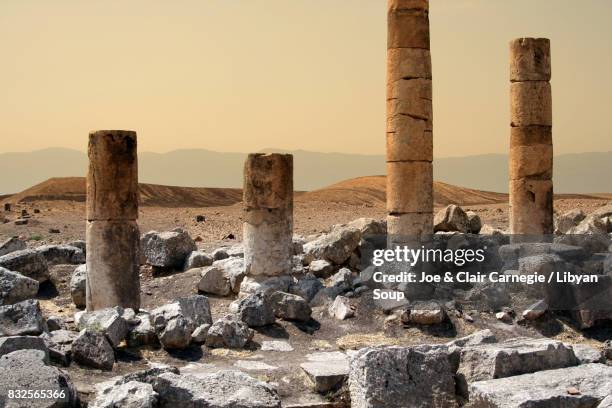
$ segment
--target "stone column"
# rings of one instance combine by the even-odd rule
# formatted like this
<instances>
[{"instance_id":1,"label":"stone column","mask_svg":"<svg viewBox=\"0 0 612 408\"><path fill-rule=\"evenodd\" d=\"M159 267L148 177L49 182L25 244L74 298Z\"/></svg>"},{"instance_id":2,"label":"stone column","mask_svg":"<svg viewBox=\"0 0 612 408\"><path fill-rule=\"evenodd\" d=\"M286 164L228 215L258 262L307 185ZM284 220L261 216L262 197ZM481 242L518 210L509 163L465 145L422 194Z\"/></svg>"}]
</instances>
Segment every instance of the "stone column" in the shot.
<instances>
[{"instance_id":1,"label":"stone column","mask_svg":"<svg viewBox=\"0 0 612 408\"><path fill-rule=\"evenodd\" d=\"M539 236L553 233L553 190L552 175L553 169L552 114L550 47L550 40L542 38L519 38L510 42L510 66L511 126L509 183L510 201L510 234Z\"/></svg>"},{"instance_id":2,"label":"stone column","mask_svg":"<svg viewBox=\"0 0 612 408\"><path fill-rule=\"evenodd\" d=\"M386 135L387 157L387 215L389 244L404 243L417 239L421 240L433 233L433 176L432 75L429 30L429 0L388 0L387 81L387 126Z\"/></svg>"},{"instance_id":3,"label":"stone column","mask_svg":"<svg viewBox=\"0 0 612 408\"><path fill-rule=\"evenodd\" d=\"M292 267L293 196L293 156L289 154L264 154L258 153L249 155L245 163L244 172L244 187L243 191L244 219L243 233L245 270L249 276L277 276L290 274Z\"/></svg>"},{"instance_id":4,"label":"stone column","mask_svg":"<svg viewBox=\"0 0 612 408\"><path fill-rule=\"evenodd\" d=\"M87 178L86 229L87 276L86 295L87 311L117 306L128 307L138 310L140 306L139 258L138 199L137 137L134 131L103 130L90 133L88 150L89 160L89 169Z\"/></svg>"}]
</instances>

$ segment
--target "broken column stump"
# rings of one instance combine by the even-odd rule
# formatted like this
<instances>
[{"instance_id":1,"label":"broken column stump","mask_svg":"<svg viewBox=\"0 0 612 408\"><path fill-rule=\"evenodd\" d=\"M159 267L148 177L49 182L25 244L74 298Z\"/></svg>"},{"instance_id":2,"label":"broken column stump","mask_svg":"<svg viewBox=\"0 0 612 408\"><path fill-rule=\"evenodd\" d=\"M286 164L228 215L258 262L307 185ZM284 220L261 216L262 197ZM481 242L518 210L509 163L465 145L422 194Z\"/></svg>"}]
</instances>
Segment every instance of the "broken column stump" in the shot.
<instances>
[{"instance_id":1,"label":"broken column stump","mask_svg":"<svg viewBox=\"0 0 612 408\"><path fill-rule=\"evenodd\" d=\"M87 178L86 229L87 276L86 299L87 310L95 310L117 306L138 310L140 305L139 251L138 206L138 184L137 137L135 132L119 130L101 130L89 134L88 154L89 158L89 169Z\"/></svg>"},{"instance_id":2,"label":"broken column stump","mask_svg":"<svg viewBox=\"0 0 612 408\"><path fill-rule=\"evenodd\" d=\"M252 276L277 276L290 274L292 265L293 201L293 156L289 154L266 154L258 153L248 155L244 169L244 187L243 191L244 217L243 235L244 247L245 273Z\"/></svg>"}]
</instances>

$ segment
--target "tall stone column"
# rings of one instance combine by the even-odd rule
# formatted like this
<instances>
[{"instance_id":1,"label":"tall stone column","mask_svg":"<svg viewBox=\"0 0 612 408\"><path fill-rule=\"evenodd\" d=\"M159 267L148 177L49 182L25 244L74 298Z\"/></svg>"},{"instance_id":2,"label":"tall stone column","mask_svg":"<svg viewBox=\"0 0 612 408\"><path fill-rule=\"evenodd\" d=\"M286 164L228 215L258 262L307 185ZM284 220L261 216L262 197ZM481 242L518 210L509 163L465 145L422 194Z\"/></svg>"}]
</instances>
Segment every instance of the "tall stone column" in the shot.
<instances>
[{"instance_id":1,"label":"tall stone column","mask_svg":"<svg viewBox=\"0 0 612 408\"><path fill-rule=\"evenodd\" d=\"M86 230L87 275L86 298L87 311L117 306L128 307L138 310L140 305L139 252L138 205L138 184L137 137L135 131L103 130L90 133L88 150L89 168L87 179Z\"/></svg>"},{"instance_id":2,"label":"tall stone column","mask_svg":"<svg viewBox=\"0 0 612 408\"><path fill-rule=\"evenodd\" d=\"M433 176L432 75L429 30L429 0L388 0L387 81L387 126L386 135L387 157L387 215L389 244L404 243L425 238L433 233Z\"/></svg>"},{"instance_id":3,"label":"tall stone column","mask_svg":"<svg viewBox=\"0 0 612 408\"><path fill-rule=\"evenodd\" d=\"M511 130L510 153L510 179L509 183L510 201L510 233L516 235L540 236L553 233L553 188L552 101L550 80L551 74L550 40L542 38L519 38L510 42L510 62Z\"/></svg>"},{"instance_id":4,"label":"tall stone column","mask_svg":"<svg viewBox=\"0 0 612 408\"><path fill-rule=\"evenodd\" d=\"M257 153L249 155L245 163L244 172L244 187L243 191L244 217L243 234L245 269L247 274L251 276L277 276L290 274L292 267L293 196L293 156L289 154L265 154Z\"/></svg>"}]
</instances>

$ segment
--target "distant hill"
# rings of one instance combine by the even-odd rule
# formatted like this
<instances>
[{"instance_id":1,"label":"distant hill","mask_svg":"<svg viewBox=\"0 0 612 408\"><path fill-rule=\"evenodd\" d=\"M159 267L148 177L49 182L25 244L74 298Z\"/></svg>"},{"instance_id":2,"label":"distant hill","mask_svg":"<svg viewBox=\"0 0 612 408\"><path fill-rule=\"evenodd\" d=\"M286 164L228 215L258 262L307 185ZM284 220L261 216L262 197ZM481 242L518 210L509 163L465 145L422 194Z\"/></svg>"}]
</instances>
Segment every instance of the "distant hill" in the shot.
<instances>
[{"instance_id":1,"label":"distant hill","mask_svg":"<svg viewBox=\"0 0 612 408\"><path fill-rule=\"evenodd\" d=\"M242 189L230 188L212 188L168 186L142 183L139 185L141 206L170 207L204 207L232 205L242 201ZM307 192L295 192L296 202L314 202L362 205L381 208L385 208L386 180L385 176L370 176L345 180L327 187ZM67 178L53 178L27 189L8 198L7 202L29 202L62 200L80 202L86 201L86 185L84 177L69 177ZM503 203L508 201L507 194L483 191L456 186L436 181L434 185L434 204L438 206L453 204L465 206L473 205ZM612 195L598 196L571 194L564 194L558 198L611 199ZM0 203L4 201L0 197Z\"/></svg>"},{"instance_id":2,"label":"distant hill","mask_svg":"<svg viewBox=\"0 0 612 408\"><path fill-rule=\"evenodd\" d=\"M238 188L242 186L243 165L246 154L217 152L201 149L176 150L164 154L145 152L139 153L139 178L142 183L187 187ZM69 149L53 148L33 152L0 154L0 195L18 192L52 177L85 176L87 169L87 158L85 153ZM295 189L305 191L316 190L348 179L385 173L385 161L383 155L365 155L313 152L298 150L288 152L294 154ZM508 160L506 155L491 154L454 158L437 158L434 163L434 176L436 180L454 185L468 186L474 189L489 191L507 192ZM554 179L556 193L612 193L612 152L559 155L555 157Z\"/></svg>"},{"instance_id":3,"label":"distant hill","mask_svg":"<svg viewBox=\"0 0 612 408\"><path fill-rule=\"evenodd\" d=\"M362 177L343 181L324 188L306 193L298 199L303 200L329 202L339 202L359 205L384 206L386 201L386 176L372 176L370 177ZM464 205L487 204L507 202L507 194L481 191L455 186L440 182L434 182L434 201L436 205L442 205L455 204Z\"/></svg>"},{"instance_id":4,"label":"distant hill","mask_svg":"<svg viewBox=\"0 0 612 408\"><path fill-rule=\"evenodd\" d=\"M140 204L144 206L173 207L202 207L231 205L241 201L242 193L240 189L222 188L201 188L166 186L150 184L139 184ZM70 177L66 178L53 178L36 185L10 197L9 201L15 202L55 201L62 200L84 202L86 198L86 182L84 177Z\"/></svg>"}]
</instances>

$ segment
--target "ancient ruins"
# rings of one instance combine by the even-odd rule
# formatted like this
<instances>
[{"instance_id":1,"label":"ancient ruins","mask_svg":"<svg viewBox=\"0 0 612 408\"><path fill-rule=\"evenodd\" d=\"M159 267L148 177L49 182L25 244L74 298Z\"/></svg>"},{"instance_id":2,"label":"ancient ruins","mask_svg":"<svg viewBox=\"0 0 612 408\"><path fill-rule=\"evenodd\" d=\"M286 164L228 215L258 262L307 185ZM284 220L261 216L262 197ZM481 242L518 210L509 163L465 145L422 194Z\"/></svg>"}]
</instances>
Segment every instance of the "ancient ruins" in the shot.
<instances>
[{"instance_id":1,"label":"ancient ruins","mask_svg":"<svg viewBox=\"0 0 612 408\"><path fill-rule=\"evenodd\" d=\"M553 189L552 100L550 80L551 74L550 40L542 38L519 38L510 42L510 91L511 115L510 164L510 233L517 235L548 235L553 233Z\"/></svg>"},{"instance_id":2,"label":"ancient ruins","mask_svg":"<svg viewBox=\"0 0 612 408\"><path fill-rule=\"evenodd\" d=\"M433 145L432 80L429 27L429 5L427 0L388 0L387 76L387 131L386 135L387 157L387 218L389 242L399 243L433 233Z\"/></svg>"},{"instance_id":3,"label":"ancient ruins","mask_svg":"<svg viewBox=\"0 0 612 408\"><path fill-rule=\"evenodd\" d=\"M188 208L189 217L167 217L170 209L162 207L164 230L140 234L137 135L134 131L102 130L89 134L85 240L55 241L34 245L35 240L13 235L0 245L0 407L178 408L182 407L243 408L482 408L549 407L612 408L612 202L586 214L577 209L553 216L550 40L523 37L510 43L511 117L510 164L510 233L538 236L537 242L513 242L506 230L483 224L477 208L465 212L458 204L446 205L433 218L433 146L432 83L428 0L388 0L386 209L381 206L377 218L352 218L345 224L331 218L323 230L294 225L293 155L252 153L245 160L242 196L231 205ZM16 200L3 208L17 226L41 222L47 215ZM300 222L330 203L315 201L316 205L298 213ZM212 230L219 238L208 241L193 233L194 227ZM234 229L222 233L207 224L217 217ZM430 247L446 255L439 259L424 258ZM364 211L360 205L340 208L346 214ZM558 271L563 271L563 282L545 282ZM151 222L144 204L141 226ZM408 272L424 270L417 283ZM303 202L299 193L295 212L302 211Z\"/></svg>"},{"instance_id":4,"label":"ancient ruins","mask_svg":"<svg viewBox=\"0 0 612 408\"><path fill-rule=\"evenodd\" d=\"M136 133L132 131L112 130L103 130L90 133L88 150L89 160L89 169L87 177L86 231L87 253L87 310L95 310L117 306L139 309L140 305L139 252L140 235L137 222L138 216L138 170Z\"/></svg>"},{"instance_id":5,"label":"ancient ruins","mask_svg":"<svg viewBox=\"0 0 612 408\"><path fill-rule=\"evenodd\" d=\"M292 268L293 204L293 156L288 154L262 154L249 154L244 166L244 180L243 195L244 217L243 238L245 250L245 272L252 276L271 276L290 275Z\"/></svg>"}]
</instances>

